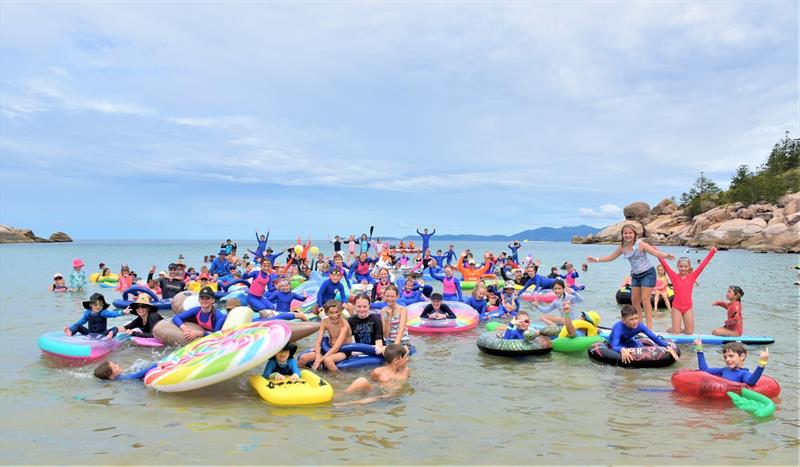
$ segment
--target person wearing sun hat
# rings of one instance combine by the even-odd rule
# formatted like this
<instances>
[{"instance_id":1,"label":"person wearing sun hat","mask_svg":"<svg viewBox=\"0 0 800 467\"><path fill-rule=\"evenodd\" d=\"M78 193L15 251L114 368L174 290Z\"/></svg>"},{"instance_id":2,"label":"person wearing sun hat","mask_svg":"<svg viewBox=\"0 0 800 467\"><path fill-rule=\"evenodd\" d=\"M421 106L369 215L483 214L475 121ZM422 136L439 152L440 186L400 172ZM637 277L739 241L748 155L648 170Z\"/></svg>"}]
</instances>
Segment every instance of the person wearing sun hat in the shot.
<instances>
[{"instance_id":1,"label":"person wearing sun hat","mask_svg":"<svg viewBox=\"0 0 800 467\"><path fill-rule=\"evenodd\" d=\"M200 305L186 310L172 318L172 322L182 330L187 342L220 330L225 322L226 315L215 307L215 293L211 287L206 286L201 289L199 293L199 297ZM184 324L187 322L193 322L202 328L202 331L195 331Z\"/></svg>"},{"instance_id":2,"label":"person wearing sun hat","mask_svg":"<svg viewBox=\"0 0 800 467\"><path fill-rule=\"evenodd\" d=\"M109 306L102 294L94 293L89 299L83 302L83 306L85 310L81 318L73 324L64 328L64 333L69 336L79 333L85 335L104 335L108 332L107 323L107 318L118 317L127 312L126 310L121 311L107 310Z\"/></svg>"},{"instance_id":3,"label":"person wearing sun hat","mask_svg":"<svg viewBox=\"0 0 800 467\"><path fill-rule=\"evenodd\" d=\"M281 351L268 360L262 375L266 379L272 379L276 381L282 381L289 377L290 381L298 381L301 376L301 372L295 359L294 355L297 349L296 345L292 343L287 343Z\"/></svg>"},{"instance_id":4,"label":"person wearing sun hat","mask_svg":"<svg viewBox=\"0 0 800 467\"><path fill-rule=\"evenodd\" d=\"M109 331L109 336L118 332L124 333L134 337L153 338L152 330L156 323L164 319L158 312L157 307L152 304L149 296L141 292L137 298L126 310L130 313L135 313L137 316L133 321L121 327L117 327L116 330Z\"/></svg>"},{"instance_id":5,"label":"person wearing sun hat","mask_svg":"<svg viewBox=\"0 0 800 467\"><path fill-rule=\"evenodd\" d=\"M507 313L513 316L515 316L520 307L519 297L517 295L514 281L509 280L505 282L502 292L499 294L500 302L499 310L501 314Z\"/></svg>"},{"instance_id":6,"label":"person wearing sun hat","mask_svg":"<svg viewBox=\"0 0 800 467\"><path fill-rule=\"evenodd\" d=\"M76 258L72 263L73 269L69 276L69 286L71 290L76 291L80 291L85 290L88 280L85 272L82 268L86 265L80 258Z\"/></svg>"}]
</instances>

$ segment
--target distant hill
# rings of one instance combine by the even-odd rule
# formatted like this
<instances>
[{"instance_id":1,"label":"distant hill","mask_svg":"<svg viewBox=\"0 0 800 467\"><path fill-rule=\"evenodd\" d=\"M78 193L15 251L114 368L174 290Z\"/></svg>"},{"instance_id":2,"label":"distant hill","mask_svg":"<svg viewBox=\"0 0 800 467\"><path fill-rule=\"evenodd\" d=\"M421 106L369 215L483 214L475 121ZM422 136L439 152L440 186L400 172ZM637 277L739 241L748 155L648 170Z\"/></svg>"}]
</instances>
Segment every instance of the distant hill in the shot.
<instances>
[{"instance_id":1,"label":"distant hill","mask_svg":"<svg viewBox=\"0 0 800 467\"><path fill-rule=\"evenodd\" d=\"M534 241L552 241L569 242L574 235L585 236L591 234L595 234L601 230L597 228L586 225L578 225L580 226L552 227L543 227L535 229L523 231L513 235L502 235L498 234L492 235L452 234L437 234L432 238L438 241L510 241L517 240L521 241L525 240ZM419 239L419 235L410 235L403 238L403 240L415 240Z\"/></svg>"}]
</instances>

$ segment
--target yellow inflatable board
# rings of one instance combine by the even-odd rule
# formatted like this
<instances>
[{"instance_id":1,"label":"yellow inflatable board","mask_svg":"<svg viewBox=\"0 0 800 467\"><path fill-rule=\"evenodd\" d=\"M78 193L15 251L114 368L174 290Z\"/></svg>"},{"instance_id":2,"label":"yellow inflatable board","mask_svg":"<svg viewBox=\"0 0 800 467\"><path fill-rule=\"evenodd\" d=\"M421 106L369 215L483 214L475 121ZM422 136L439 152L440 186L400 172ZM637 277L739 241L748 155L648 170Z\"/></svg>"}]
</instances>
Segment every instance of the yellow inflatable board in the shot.
<instances>
[{"instance_id":1,"label":"yellow inflatable board","mask_svg":"<svg viewBox=\"0 0 800 467\"><path fill-rule=\"evenodd\" d=\"M252 323L254 313L251 308L244 306L240 306L234 308L228 312L227 316L223 325L222 330L226 330L245 324Z\"/></svg>"},{"instance_id":2,"label":"yellow inflatable board","mask_svg":"<svg viewBox=\"0 0 800 467\"><path fill-rule=\"evenodd\" d=\"M301 373L301 379L295 383L288 380L280 381L268 380L260 375L254 375L250 377L250 383L262 399L271 404L279 406L293 406L318 404L330 402L333 398L334 390L330 384L311 371L303 369Z\"/></svg>"}]
</instances>

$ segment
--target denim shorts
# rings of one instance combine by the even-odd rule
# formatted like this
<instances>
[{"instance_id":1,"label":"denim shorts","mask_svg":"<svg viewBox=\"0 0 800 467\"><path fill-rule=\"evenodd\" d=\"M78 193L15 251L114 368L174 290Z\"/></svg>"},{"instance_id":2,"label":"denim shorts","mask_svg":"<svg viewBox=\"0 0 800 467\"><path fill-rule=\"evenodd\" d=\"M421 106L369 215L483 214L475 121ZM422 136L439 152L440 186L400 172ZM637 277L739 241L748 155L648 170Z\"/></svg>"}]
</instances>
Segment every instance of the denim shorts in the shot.
<instances>
[{"instance_id":1,"label":"denim shorts","mask_svg":"<svg viewBox=\"0 0 800 467\"><path fill-rule=\"evenodd\" d=\"M637 274L631 274L631 287L637 287L652 288L655 286L657 277L655 268L651 266L651 268L644 272Z\"/></svg>"}]
</instances>

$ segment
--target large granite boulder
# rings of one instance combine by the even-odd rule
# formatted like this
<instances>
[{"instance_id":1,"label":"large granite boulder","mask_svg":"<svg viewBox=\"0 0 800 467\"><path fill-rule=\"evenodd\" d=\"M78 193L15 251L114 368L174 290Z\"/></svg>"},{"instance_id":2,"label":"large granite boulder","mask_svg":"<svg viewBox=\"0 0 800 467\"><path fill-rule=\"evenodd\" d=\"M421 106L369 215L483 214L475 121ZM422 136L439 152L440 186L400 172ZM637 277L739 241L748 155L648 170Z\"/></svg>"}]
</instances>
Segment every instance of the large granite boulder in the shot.
<instances>
[{"instance_id":1,"label":"large granite boulder","mask_svg":"<svg viewBox=\"0 0 800 467\"><path fill-rule=\"evenodd\" d=\"M54 232L48 239L52 242L73 242L73 240L66 234L62 232Z\"/></svg>"},{"instance_id":2,"label":"large granite boulder","mask_svg":"<svg viewBox=\"0 0 800 467\"><path fill-rule=\"evenodd\" d=\"M628 205L623 209L623 213L626 219L629 220L640 221L646 218L650 213L650 207L647 203L643 202L635 202Z\"/></svg>"}]
</instances>

